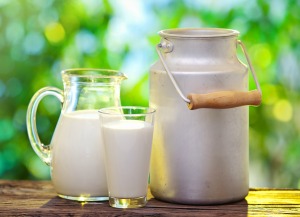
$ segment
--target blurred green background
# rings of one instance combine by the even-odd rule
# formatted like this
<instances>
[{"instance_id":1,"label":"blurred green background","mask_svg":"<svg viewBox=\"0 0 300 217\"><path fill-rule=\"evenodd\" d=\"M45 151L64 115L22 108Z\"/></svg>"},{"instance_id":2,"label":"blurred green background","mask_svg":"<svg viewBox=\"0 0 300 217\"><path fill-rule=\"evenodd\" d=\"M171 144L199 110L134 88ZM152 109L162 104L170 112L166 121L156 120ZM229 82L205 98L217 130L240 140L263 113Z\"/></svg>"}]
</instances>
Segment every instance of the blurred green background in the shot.
<instances>
[{"instance_id":1,"label":"blurred green background","mask_svg":"<svg viewBox=\"0 0 300 217\"><path fill-rule=\"evenodd\" d=\"M127 105L148 105L148 75L151 64L158 59L154 47L160 40L157 32L163 29L187 27L214 27L235 29L241 32L240 38L246 46L263 90L263 104L257 108L250 107L250 187L287 187L300 188L300 100L299 96L300 86L300 0L294 0L239 0L218 1L184 0L174 1L168 0L146 1L132 0L128 1L106 0L0 0L0 150L0 179L50 179L49 168L40 161L31 148L28 140L25 121L27 106L32 95L39 89L45 86L54 86L62 88L60 72L63 68L88 67L120 69L130 78L122 86L122 104ZM37 122L41 139L45 144L49 143L59 115L60 105L54 97L48 97L43 100L38 110ZM238 54L242 61L246 62L239 49ZM254 88L254 81L250 79L250 87Z\"/></svg>"}]
</instances>

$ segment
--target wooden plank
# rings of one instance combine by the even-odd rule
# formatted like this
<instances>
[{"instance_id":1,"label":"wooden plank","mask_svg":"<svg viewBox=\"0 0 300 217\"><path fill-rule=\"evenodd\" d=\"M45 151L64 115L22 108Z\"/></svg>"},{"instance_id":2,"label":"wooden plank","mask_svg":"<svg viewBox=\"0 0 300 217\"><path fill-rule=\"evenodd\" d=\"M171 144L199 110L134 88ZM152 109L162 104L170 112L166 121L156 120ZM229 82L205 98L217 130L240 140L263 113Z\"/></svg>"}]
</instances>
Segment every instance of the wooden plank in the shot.
<instances>
[{"instance_id":1,"label":"wooden plank","mask_svg":"<svg viewBox=\"0 0 300 217\"><path fill-rule=\"evenodd\" d=\"M107 202L82 203L63 199L57 197L52 185L50 181L10 181L0 180L0 216L91 216L226 216L244 216L300 216L300 190L278 189L251 189L245 200L239 202L224 205L202 206L175 204L168 203L156 200L149 193L148 197L150 200L145 208L135 209L119 209L111 208Z\"/></svg>"},{"instance_id":2,"label":"wooden plank","mask_svg":"<svg viewBox=\"0 0 300 217\"><path fill-rule=\"evenodd\" d=\"M296 189L251 189L247 197L246 198L248 206L248 210L249 216L289 216L300 216L300 190Z\"/></svg>"}]
</instances>

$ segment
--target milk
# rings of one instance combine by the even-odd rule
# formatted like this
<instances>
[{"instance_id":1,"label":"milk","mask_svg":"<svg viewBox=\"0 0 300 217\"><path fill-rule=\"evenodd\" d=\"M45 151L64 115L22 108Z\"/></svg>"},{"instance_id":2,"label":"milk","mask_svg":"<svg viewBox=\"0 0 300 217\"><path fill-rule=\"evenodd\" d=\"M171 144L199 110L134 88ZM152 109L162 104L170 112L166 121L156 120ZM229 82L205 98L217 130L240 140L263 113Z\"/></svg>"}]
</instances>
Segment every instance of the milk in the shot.
<instances>
[{"instance_id":1,"label":"milk","mask_svg":"<svg viewBox=\"0 0 300 217\"><path fill-rule=\"evenodd\" d=\"M150 156L152 143L153 127L150 123L134 120L121 120L117 121L111 122L102 126L106 157L106 166L107 172L109 193L110 197L123 198L133 198L145 196L147 193L147 189L149 169Z\"/></svg>"},{"instance_id":2,"label":"milk","mask_svg":"<svg viewBox=\"0 0 300 217\"><path fill-rule=\"evenodd\" d=\"M69 113L63 113L60 118L51 142L52 148L52 161L51 168L52 180L57 193L64 196L83 197L91 197L108 196L106 177L104 162L104 149L101 137L100 124L97 111L95 110L86 110L82 111L77 111Z\"/></svg>"}]
</instances>

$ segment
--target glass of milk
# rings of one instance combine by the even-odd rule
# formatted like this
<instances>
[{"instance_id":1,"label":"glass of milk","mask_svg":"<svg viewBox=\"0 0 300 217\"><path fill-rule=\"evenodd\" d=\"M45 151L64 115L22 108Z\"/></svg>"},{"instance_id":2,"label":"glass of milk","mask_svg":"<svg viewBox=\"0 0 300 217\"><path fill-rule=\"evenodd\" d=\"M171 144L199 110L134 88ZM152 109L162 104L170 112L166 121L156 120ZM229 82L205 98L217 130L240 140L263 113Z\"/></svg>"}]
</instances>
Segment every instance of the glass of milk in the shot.
<instances>
[{"instance_id":1,"label":"glass of milk","mask_svg":"<svg viewBox=\"0 0 300 217\"><path fill-rule=\"evenodd\" d=\"M150 159L152 143L154 118L155 110L151 108L143 107L112 107L99 110L103 143L104 143L105 163L109 196L109 205L116 208L136 208L145 206L147 202L147 195Z\"/></svg>"}]
</instances>

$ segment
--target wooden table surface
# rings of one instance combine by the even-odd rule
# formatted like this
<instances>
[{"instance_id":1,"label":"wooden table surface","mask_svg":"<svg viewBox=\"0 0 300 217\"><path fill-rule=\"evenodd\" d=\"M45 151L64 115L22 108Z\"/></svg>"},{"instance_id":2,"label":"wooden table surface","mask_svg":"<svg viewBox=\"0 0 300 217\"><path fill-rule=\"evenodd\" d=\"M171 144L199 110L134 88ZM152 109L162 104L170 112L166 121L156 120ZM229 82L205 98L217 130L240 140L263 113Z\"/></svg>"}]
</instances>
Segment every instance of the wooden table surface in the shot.
<instances>
[{"instance_id":1,"label":"wooden table surface","mask_svg":"<svg viewBox=\"0 0 300 217\"><path fill-rule=\"evenodd\" d=\"M47 181L12 181L0 180L0 216L207 216L231 216L229 217L240 216L300 216L300 190L286 189L250 189L249 194L244 201L223 205L200 206L173 204L156 200L149 193L148 198L149 200L146 207L137 209L118 209L109 207L108 202L103 202L83 203L62 199L56 195L51 182Z\"/></svg>"}]
</instances>

